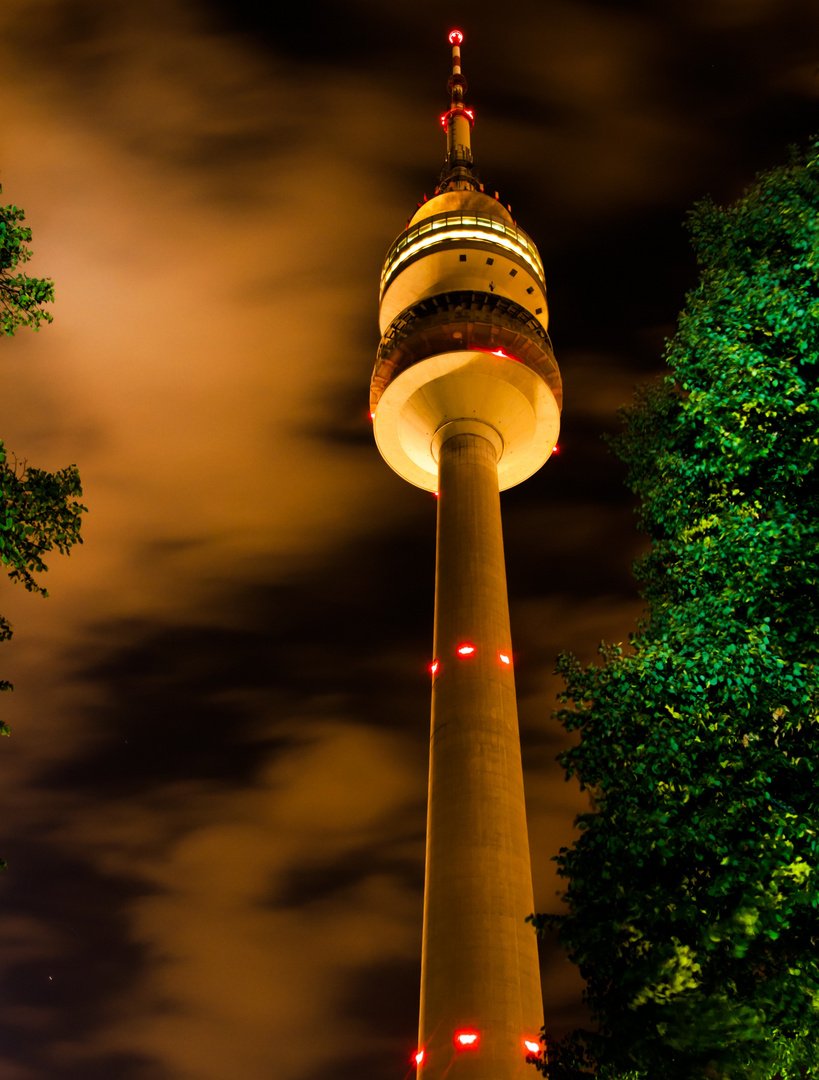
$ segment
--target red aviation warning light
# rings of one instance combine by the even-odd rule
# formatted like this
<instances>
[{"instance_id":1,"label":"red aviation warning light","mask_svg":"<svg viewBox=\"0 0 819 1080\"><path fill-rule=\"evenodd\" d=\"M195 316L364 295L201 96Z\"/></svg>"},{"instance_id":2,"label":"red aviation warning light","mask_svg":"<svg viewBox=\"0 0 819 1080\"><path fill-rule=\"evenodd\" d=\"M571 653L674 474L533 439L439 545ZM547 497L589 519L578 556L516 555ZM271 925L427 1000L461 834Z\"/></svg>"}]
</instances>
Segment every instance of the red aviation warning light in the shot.
<instances>
[{"instance_id":1,"label":"red aviation warning light","mask_svg":"<svg viewBox=\"0 0 819 1080\"><path fill-rule=\"evenodd\" d=\"M457 652L459 656L465 657L470 656L475 653L475 647L468 643L464 643L457 647Z\"/></svg>"},{"instance_id":2,"label":"red aviation warning light","mask_svg":"<svg viewBox=\"0 0 819 1080\"><path fill-rule=\"evenodd\" d=\"M467 117L471 128L474 124L475 120L474 115L474 110L465 108L461 105L455 105L440 116L440 122L444 131L448 131L448 125L451 117L462 115Z\"/></svg>"},{"instance_id":3,"label":"red aviation warning light","mask_svg":"<svg viewBox=\"0 0 819 1080\"><path fill-rule=\"evenodd\" d=\"M413 1056L413 1060L416 1066L420 1066L424 1060L425 1054L424 1049L419 1049Z\"/></svg>"},{"instance_id":4,"label":"red aviation warning light","mask_svg":"<svg viewBox=\"0 0 819 1080\"><path fill-rule=\"evenodd\" d=\"M456 1048L460 1050L467 1049L474 1049L478 1046L480 1039L479 1032L473 1029L465 1029L455 1033L454 1040Z\"/></svg>"},{"instance_id":5,"label":"red aviation warning light","mask_svg":"<svg viewBox=\"0 0 819 1080\"><path fill-rule=\"evenodd\" d=\"M505 665L511 665L511 659L509 655L501 652L497 655L499 655L499 660Z\"/></svg>"},{"instance_id":6,"label":"red aviation warning light","mask_svg":"<svg viewBox=\"0 0 819 1080\"><path fill-rule=\"evenodd\" d=\"M448 37L449 43L452 45L458 45L462 44L463 40L463 33L457 29L453 29L450 33Z\"/></svg>"},{"instance_id":7,"label":"red aviation warning light","mask_svg":"<svg viewBox=\"0 0 819 1080\"><path fill-rule=\"evenodd\" d=\"M439 666L439 662L436 658L429 666L429 670L431 675L435 676Z\"/></svg>"},{"instance_id":8,"label":"red aviation warning light","mask_svg":"<svg viewBox=\"0 0 819 1080\"><path fill-rule=\"evenodd\" d=\"M525 1049L528 1054L539 1055L541 1051L540 1043L532 1039L524 1038L523 1043Z\"/></svg>"}]
</instances>

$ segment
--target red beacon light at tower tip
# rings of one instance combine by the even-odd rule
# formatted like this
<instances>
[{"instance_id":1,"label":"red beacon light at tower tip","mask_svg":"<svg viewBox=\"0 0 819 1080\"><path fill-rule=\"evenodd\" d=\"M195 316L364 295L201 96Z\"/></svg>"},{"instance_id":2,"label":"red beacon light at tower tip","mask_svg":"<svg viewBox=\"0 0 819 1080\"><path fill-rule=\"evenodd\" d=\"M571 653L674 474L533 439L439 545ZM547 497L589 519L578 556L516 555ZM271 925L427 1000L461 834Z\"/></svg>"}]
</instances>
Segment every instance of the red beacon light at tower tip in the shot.
<instances>
[{"instance_id":1,"label":"red beacon light at tower tip","mask_svg":"<svg viewBox=\"0 0 819 1080\"><path fill-rule=\"evenodd\" d=\"M464 37L462 32L458 29L454 29L449 33L448 39L451 45L460 45L463 41Z\"/></svg>"}]
</instances>

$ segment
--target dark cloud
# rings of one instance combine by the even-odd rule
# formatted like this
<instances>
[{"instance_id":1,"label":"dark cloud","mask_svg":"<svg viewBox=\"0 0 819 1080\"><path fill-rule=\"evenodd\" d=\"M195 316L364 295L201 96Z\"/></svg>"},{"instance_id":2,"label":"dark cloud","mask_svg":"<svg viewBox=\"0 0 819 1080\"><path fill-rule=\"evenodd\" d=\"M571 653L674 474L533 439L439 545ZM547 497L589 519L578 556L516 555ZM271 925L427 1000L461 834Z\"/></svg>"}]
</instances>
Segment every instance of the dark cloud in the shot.
<instances>
[{"instance_id":1,"label":"dark cloud","mask_svg":"<svg viewBox=\"0 0 819 1080\"><path fill-rule=\"evenodd\" d=\"M5 852L11 867L4 882L4 986L8 1001L4 1012L3 1039L6 1057L20 1068L20 1075L49 1076L59 1080L73 1080L81 1076L120 1076L128 1080L141 1080L161 1073L145 1071L146 1061L140 1054L119 1055L80 1067L62 1059L58 1048L66 1041L90 1039L111 1018L111 1002L126 991L145 961L144 950L129 939L126 910L129 904L146 893L146 886L101 872L92 862L67 852L60 843L46 839L33 830L25 830L7 842Z\"/></svg>"},{"instance_id":2,"label":"dark cloud","mask_svg":"<svg viewBox=\"0 0 819 1080\"><path fill-rule=\"evenodd\" d=\"M101 655L88 665L88 645L77 651L78 664L73 677L98 689L99 704L93 708L97 745L84 745L81 756L54 766L41 782L111 796L152 789L173 781L198 779L240 786L250 781L261 757L288 750L299 741L291 720L325 702L356 723L419 732L423 744L425 726L417 721L428 707L427 643L430 633L434 563L434 502L427 496L426 526L378 532L340 547L309 569L290 573L286 582L275 582L279 565L257 563L255 584L224 591L212 601L209 614L223 624L153 625L142 622L119 622L94 628ZM287 735L281 735L281 718L286 720Z\"/></svg>"}]
</instances>

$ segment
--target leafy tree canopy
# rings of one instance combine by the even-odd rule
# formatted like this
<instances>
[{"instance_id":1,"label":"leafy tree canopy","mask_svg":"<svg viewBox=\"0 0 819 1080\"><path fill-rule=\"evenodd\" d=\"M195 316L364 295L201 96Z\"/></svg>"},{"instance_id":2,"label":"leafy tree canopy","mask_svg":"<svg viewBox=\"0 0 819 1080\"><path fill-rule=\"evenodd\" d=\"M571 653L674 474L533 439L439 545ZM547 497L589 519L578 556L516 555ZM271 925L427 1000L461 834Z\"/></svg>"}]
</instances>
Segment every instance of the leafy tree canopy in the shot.
<instances>
[{"instance_id":1,"label":"leafy tree canopy","mask_svg":"<svg viewBox=\"0 0 819 1080\"><path fill-rule=\"evenodd\" d=\"M37 331L42 321L52 322L52 315L42 306L54 300L52 280L32 278L22 272L16 272L19 265L28 262L32 255L27 245L31 240L31 230L21 224L25 219L25 213L15 205L0 206L0 328L5 335L12 336L18 327L30 327Z\"/></svg>"},{"instance_id":2,"label":"leafy tree canopy","mask_svg":"<svg viewBox=\"0 0 819 1080\"><path fill-rule=\"evenodd\" d=\"M81 543L80 523L85 507L77 502L82 493L79 474L75 465L50 473L9 459L4 445L0 441L0 557L12 581L22 582L29 591L48 595L35 576L48 569L43 557L53 550L66 554L74 544ZM0 206L0 316L3 334L10 336L21 326L38 330L42 321L50 322L53 316L42 307L53 300L53 285L50 280L33 278L17 272L17 267L30 259L31 230L21 225L25 214L15 206ZM0 642L13 636L8 621L0 615ZM11 684L0 680L0 690L11 690ZM8 726L0 723L0 734L8 734Z\"/></svg>"},{"instance_id":3,"label":"leafy tree canopy","mask_svg":"<svg viewBox=\"0 0 819 1080\"><path fill-rule=\"evenodd\" d=\"M566 886L567 915L535 918L537 928L553 927L586 981L586 1000L598 1028L552 1044L540 1070L551 1080L700 1080L767 1080L819 1076L819 694L817 594L819 579L819 139L787 166L761 175L741 199L727 209L703 202L689 218L701 273L666 352L672 376L637 395L614 446L627 465L651 548L637 566L648 609L628 648L604 646L602 663L584 668L569 654L558 661L566 685L560 719L581 741L562 755L564 770L592 792L593 810L580 818L581 836L557 861Z\"/></svg>"}]
</instances>

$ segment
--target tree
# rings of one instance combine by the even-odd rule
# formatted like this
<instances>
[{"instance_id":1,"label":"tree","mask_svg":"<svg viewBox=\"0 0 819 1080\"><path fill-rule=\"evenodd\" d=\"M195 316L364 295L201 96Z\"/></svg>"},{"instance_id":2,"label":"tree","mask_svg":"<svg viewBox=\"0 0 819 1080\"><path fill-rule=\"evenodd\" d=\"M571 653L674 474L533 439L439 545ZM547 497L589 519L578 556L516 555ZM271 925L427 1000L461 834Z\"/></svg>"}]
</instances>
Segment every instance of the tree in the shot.
<instances>
[{"instance_id":1,"label":"tree","mask_svg":"<svg viewBox=\"0 0 819 1080\"><path fill-rule=\"evenodd\" d=\"M581 741L562 755L564 769L592 793L592 810L579 818L580 839L557 857L568 913L534 920L541 932L551 926L586 980L586 999L597 1028L551 1044L539 1069L551 1080L577 1080L581 1077L752 1080L819 1076L819 694L817 594L819 567L819 139L787 166L762 174L740 200L726 209L705 201L689 217L700 273L666 353L671 374L662 385L640 391L614 447L627 465L651 548L636 568L648 607L629 647L601 647L602 663L584 668L569 654L558 661L566 685L560 719Z\"/></svg>"},{"instance_id":2,"label":"tree","mask_svg":"<svg viewBox=\"0 0 819 1080\"><path fill-rule=\"evenodd\" d=\"M18 327L30 327L37 331L43 321L52 322L52 315L42 306L54 300L53 285L50 279L38 279L30 277L24 273L13 273L19 265L28 262L32 256L27 244L31 242L31 229L22 225L26 215L16 205L0 206L0 327L5 335L12 336Z\"/></svg>"},{"instance_id":3,"label":"tree","mask_svg":"<svg viewBox=\"0 0 819 1080\"><path fill-rule=\"evenodd\" d=\"M36 576L48 569L43 557L53 550L66 554L74 544L81 543L80 529L81 515L87 509L77 501L82 492L78 470L73 464L53 474L9 459L5 446L0 441L0 557L12 581L22 582L27 590L48 596ZM16 269L30 259L31 230L23 225L26 216L17 206L0 206L0 314L3 335L12 336L19 327L30 327L37 332L42 322L52 322L52 316L42 305L53 301L53 283L48 279L32 278ZM8 620L0 615L0 641L8 640L13 634ZM0 680L0 692L13 689L9 682ZM8 725L0 723L0 734L9 735Z\"/></svg>"}]
</instances>

